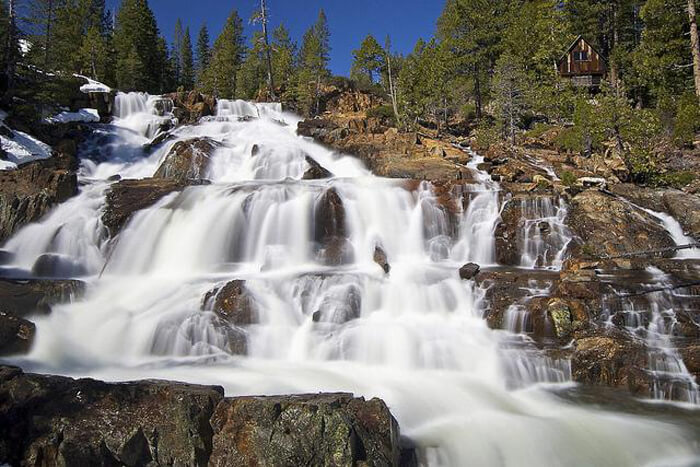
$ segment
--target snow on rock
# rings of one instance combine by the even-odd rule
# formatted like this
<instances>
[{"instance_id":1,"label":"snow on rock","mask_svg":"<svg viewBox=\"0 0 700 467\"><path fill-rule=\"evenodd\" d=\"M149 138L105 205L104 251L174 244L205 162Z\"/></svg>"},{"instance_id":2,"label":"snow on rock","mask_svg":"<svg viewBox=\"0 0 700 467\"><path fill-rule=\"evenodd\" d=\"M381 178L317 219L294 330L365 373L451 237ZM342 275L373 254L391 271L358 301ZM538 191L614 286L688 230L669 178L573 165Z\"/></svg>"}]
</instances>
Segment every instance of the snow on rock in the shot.
<instances>
[{"instance_id":1,"label":"snow on rock","mask_svg":"<svg viewBox=\"0 0 700 467\"><path fill-rule=\"evenodd\" d=\"M80 91L84 93L108 93L112 91L110 87L104 84L90 78L86 76L78 74L74 74L73 76L83 79L88 82L80 87Z\"/></svg>"},{"instance_id":2,"label":"snow on rock","mask_svg":"<svg viewBox=\"0 0 700 467\"><path fill-rule=\"evenodd\" d=\"M0 170L11 170L22 164L51 157L52 153L51 147L28 134L5 127L5 131L0 136L0 141L2 149L2 154L0 154Z\"/></svg>"},{"instance_id":3,"label":"snow on rock","mask_svg":"<svg viewBox=\"0 0 700 467\"><path fill-rule=\"evenodd\" d=\"M91 123L100 121L100 117L97 109L85 108L79 110L76 112L68 112L64 111L55 116L45 119L49 123L59 123L80 122Z\"/></svg>"}]
</instances>

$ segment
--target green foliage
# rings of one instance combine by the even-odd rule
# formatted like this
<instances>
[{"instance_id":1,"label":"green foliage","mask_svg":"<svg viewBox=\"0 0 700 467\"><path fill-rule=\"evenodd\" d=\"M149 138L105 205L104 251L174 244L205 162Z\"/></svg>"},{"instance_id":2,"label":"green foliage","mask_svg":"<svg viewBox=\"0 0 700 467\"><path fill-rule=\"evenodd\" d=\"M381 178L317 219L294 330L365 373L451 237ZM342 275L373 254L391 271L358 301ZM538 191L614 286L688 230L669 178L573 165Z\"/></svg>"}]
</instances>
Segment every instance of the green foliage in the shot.
<instances>
[{"instance_id":1,"label":"green foliage","mask_svg":"<svg viewBox=\"0 0 700 467\"><path fill-rule=\"evenodd\" d=\"M685 93L678 101L675 115L673 123L673 128L672 137L674 142L680 147L692 147L695 140L695 136L700 129L700 107L697 97L691 93Z\"/></svg>"},{"instance_id":2,"label":"green foliage","mask_svg":"<svg viewBox=\"0 0 700 467\"><path fill-rule=\"evenodd\" d=\"M377 118L388 124L394 125L396 124L395 115L393 109L390 105L384 105L372 108L366 111L366 116L369 118Z\"/></svg>"},{"instance_id":3,"label":"green foliage","mask_svg":"<svg viewBox=\"0 0 700 467\"><path fill-rule=\"evenodd\" d=\"M203 91L219 98L227 98L231 99L237 97L236 86L239 71L243 62L245 51L245 38L243 34L243 22L235 9L228 17L223 30L214 43L209 65L202 75L200 85Z\"/></svg>"},{"instance_id":4,"label":"green foliage","mask_svg":"<svg viewBox=\"0 0 700 467\"><path fill-rule=\"evenodd\" d=\"M197 84L200 84L205 71L209 65L211 55L210 44L210 39L206 23L200 29L197 40L196 49L196 74Z\"/></svg>"},{"instance_id":5,"label":"green foliage","mask_svg":"<svg viewBox=\"0 0 700 467\"><path fill-rule=\"evenodd\" d=\"M330 48L330 34L325 13L321 10L316 22L304 35L297 59L298 67L296 78L295 95L299 109L303 113L309 115L318 113L320 109L320 95L321 85L330 75L328 68Z\"/></svg>"},{"instance_id":6,"label":"green foliage","mask_svg":"<svg viewBox=\"0 0 700 467\"><path fill-rule=\"evenodd\" d=\"M276 85L281 91L281 96L286 100L291 100L293 95L293 81L295 70L295 65L296 45L292 40L289 33L284 24L280 24L272 33L272 56L273 80Z\"/></svg>"},{"instance_id":7,"label":"green foliage","mask_svg":"<svg viewBox=\"0 0 700 467\"><path fill-rule=\"evenodd\" d=\"M146 0L123 0L116 18L116 26L114 34L114 44L117 56L116 77L118 87L123 91L140 90L155 93L163 92L165 87L163 81L168 60L167 51L159 47L159 32L154 15Z\"/></svg>"},{"instance_id":8,"label":"green foliage","mask_svg":"<svg viewBox=\"0 0 700 467\"><path fill-rule=\"evenodd\" d=\"M370 34L365 37L360 46L360 48L353 51L353 63L351 71L351 77L359 83L367 85L373 84L378 76L380 76L385 66L385 54L383 49L374 37Z\"/></svg>"},{"instance_id":9,"label":"green foliage","mask_svg":"<svg viewBox=\"0 0 700 467\"><path fill-rule=\"evenodd\" d=\"M194 87L195 75L193 52L189 27L187 27L183 37L182 47L180 61L181 59L181 79L178 85L190 90Z\"/></svg>"},{"instance_id":10,"label":"green foliage","mask_svg":"<svg viewBox=\"0 0 700 467\"><path fill-rule=\"evenodd\" d=\"M475 140L479 149L486 149L502 141L501 131L494 125L484 120L479 124L474 132Z\"/></svg>"},{"instance_id":11,"label":"green foliage","mask_svg":"<svg viewBox=\"0 0 700 467\"><path fill-rule=\"evenodd\" d=\"M577 181L577 177L570 171L563 171L561 175L561 178L562 184L568 187L571 187L575 185Z\"/></svg>"},{"instance_id":12,"label":"green foliage","mask_svg":"<svg viewBox=\"0 0 700 467\"><path fill-rule=\"evenodd\" d=\"M674 171L656 175L651 182L652 185L657 186L669 187L677 189L681 189L689 185L697 179L697 174L692 171Z\"/></svg>"}]
</instances>

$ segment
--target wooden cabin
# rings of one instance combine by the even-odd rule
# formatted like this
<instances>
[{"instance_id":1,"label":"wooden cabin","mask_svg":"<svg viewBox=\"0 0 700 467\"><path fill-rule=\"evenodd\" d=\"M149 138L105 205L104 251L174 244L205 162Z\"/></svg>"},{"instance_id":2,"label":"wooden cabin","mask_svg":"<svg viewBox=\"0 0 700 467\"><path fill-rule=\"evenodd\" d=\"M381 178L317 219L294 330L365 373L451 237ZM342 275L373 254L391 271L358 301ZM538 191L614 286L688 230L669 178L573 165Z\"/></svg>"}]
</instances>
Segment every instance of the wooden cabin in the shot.
<instances>
[{"instance_id":1,"label":"wooden cabin","mask_svg":"<svg viewBox=\"0 0 700 467\"><path fill-rule=\"evenodd\" d=\"M567 51L558 62L558 72L562 78L570 79L574 86L597 89L605 75L607 70L607 65L605 59L580 35L572 44Z\"/></svg>"}]
</instances>

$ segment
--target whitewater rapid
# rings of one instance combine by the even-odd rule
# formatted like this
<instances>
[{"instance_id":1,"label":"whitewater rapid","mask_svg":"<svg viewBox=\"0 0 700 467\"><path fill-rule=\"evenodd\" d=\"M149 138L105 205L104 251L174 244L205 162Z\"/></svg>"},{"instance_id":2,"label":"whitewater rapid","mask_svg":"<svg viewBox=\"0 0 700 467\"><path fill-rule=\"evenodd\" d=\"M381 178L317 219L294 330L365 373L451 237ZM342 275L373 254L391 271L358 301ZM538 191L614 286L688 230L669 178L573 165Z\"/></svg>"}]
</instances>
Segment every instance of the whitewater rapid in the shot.
<instances>
[{"instance_id":1,"label":"whitewater rapid","mask_svg":"<svg viewBox=\"0 0 700 467\"><path fill-rule=\"evenodd\" d=\"M142 150L171 116L169 105L155 96L119 94L115 124L101 128L102 138L82 148L81 193L49 214L41 223L25 227L3 247L17 255L12 270L28 272L43 253L59 255L72 273L89 283L86 297L74 303L55 307L50 316L36 317L37 340L29 356L12 360L29 370L114 381L156 378L222 385L228 395L345 391L385 400L406 435L419 447L421 462L427 465L535 465L692 465L698 454L697 440L681 427L662 421L576 406L553 395L550 389L570 386L570 370L564 363L533 359L526 341L513 348L514 332L489 329L483 317L485 291L458 276L458 267L472 260L484 266L495 265L494 233L501 209L498 185L475 169L481 159L475 156L471 164L476 182L465 187L467 203L456 205L456 223L426 182L418 185L375 177L356 159L339 155L295 134L297 118L277 106L219 101L217 116L174 130L172 139L149 151ZM194 137L210 137L220 144L204 177L212 182L170 194L136 214L113 241L100 221L111 177L139 178L152 176L174 143ZM243 329L247 339L246 355L233 355L215 314L202 309L205 294L233 279L245 281L259 311L255 323ZM340 264L328 264L314 239L314 213L330 188L336 191L344 206L347 253ZM561 208L548 203L532 216L532 222L549 222L554 231L563 223ZM327 180L302 180L309 156L335 176ZM392 269L388 275L372 260L377 245L385 252ZM536 241L525 266L531 266L544 247ZM552 265L562 262L558 252Z\"/></svg>"}]
</instances>

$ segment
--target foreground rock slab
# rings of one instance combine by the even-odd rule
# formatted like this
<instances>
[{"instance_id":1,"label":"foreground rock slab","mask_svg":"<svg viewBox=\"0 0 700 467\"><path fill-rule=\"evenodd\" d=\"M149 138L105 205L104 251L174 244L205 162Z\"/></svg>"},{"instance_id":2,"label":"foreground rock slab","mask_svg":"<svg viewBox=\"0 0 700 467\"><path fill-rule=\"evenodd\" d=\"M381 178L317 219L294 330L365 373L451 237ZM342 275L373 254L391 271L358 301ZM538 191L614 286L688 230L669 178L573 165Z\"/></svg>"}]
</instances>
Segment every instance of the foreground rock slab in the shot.
<instances>
[{"instance_id":1,"label":"foreground rock slab","mask_svg":"<svg viewBox=\"0 0 700 467\"><path fill-rule=\"evenodd\" d=\"M345 393L289 396L223 398L223 388L161 381L147 381L112 384L94 380L27 374L15 367L0 366L0 464L56 466L76 465L131 466L158 465L202 466L267 465L347 465L386 466L399 465L401 454L406 459L415 459L411 452L401 453L398 426L385 404L379 398L368 401Z\"/></svg>"}]
</instances>

